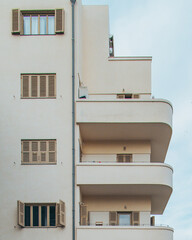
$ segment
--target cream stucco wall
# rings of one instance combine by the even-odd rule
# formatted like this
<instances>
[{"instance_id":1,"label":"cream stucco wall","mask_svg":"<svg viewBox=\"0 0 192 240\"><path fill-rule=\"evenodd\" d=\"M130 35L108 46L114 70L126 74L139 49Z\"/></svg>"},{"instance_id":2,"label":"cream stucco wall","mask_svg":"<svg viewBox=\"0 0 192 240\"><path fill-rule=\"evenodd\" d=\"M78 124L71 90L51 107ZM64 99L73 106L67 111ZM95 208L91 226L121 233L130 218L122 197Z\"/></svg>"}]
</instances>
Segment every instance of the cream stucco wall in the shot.
<instances>
[{"instance_id":1,"label":"cream stucco wall","mask_svg":"<svg viewBox=\"0 0 192 240\"><path fill-rule=\"evenodd\" d=\"M87 87L90 94L101 93L122 93L123 91L129 93L146 93L151 94L151 58L130 58L109 58L109 25L108 6L83 6L83 18L82 22L83 26L83 45L82 43L83 51L83 65L82 80Z\"/></svg>"},{"instance_id":2,"label":"cream stucco wall","mask_svg":"<svg viewBox=\"0 0 192 240\"><path fill-rule=\"evenodd\" d=\"M113 196L83 196L82 201L87 205L88 211L104 211L102 212L111 211L151 211L151 201L150 197L143 196L139 197L123 196L115 196L111 195Z\"/></svg>"},{"instance_id":3,"label":"cream stucco wall","mask_svg":"<svg viewBox=\"0 0 192 240\"><path fill-rule=\"evenodd\" d=\"M83 154L116 154L120 153L124 154L135 153L149 153L151 152L151 148L150 143L149 141L92 141L88 142L83 142L83 145L82 150Z\"/></svg>"},{"instance_id":4,"label":"cream stucco wall","mask_svg":"<svg viewBox=\"0 0 192 240\"><path fill-rule=\"evenodd\" d=\"M72 157L71 150L72 135L71 134L71 28L71 3L67 0L27 1L19 0L15 1L11 0L7 1L3 0L1 3L1 11L2 11L0 24L1 28L1 73L0 116L1 134L0 143L2 151L0 153L0 159L1 168L0 179L1 199L0 238L4 240L16 239L36 239L42 240L50 238L53 239L71 239L72 235L72 227L70 223L72 222L72 196L71 191L72 187L71 162ZM12 9L17 8L22 10L33 9L47 9L64 8L65 12L65 34L49 36L20 36L11 34L12 16ZM21 229L17 224L17 200L24 202L59 202L59 198L66 203L66 228L43 228ZM20 99L20 73L56 73L56 99ZM57 165L21 165L21 139L57 139Z\"/></svg>"}]
</instances>

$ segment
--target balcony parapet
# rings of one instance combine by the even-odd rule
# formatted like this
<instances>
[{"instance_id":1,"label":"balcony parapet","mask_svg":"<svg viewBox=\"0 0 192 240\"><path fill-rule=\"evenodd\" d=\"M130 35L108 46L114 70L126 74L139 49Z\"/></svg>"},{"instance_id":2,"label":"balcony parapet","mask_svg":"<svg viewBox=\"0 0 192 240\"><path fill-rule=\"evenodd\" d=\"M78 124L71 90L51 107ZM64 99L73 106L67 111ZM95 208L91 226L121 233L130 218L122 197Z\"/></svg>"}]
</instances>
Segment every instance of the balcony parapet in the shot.
<instances>
[{"instance_id":1,"label":"balcony parapet","mask_svg":"<svg viewBox=\"0 0 192 240\"><path fill-rule=\"evenodd\" d=\"M111 61L152 61L152 57L150 56L126 56L124 57L118 56L114 57L109 57L108 60Z\"/></svg>"},{"instance_id":2,"label":"balcony parapet","mask_svg":"<svg viewBox=\"0 0 192 240\"><path fill-rule=\"evenodd\" d=\"M95 240L97 239L104 240L108 239L113 240L119 239L120 240L126 239L128 238L132 240L133 239L141 240L145 239L152 240L156 239L157 240L173 240L173 232L174 232L173 228L167 227L169 226L124 226L98 226L80 226L82 227L77 227L77 240L91 239Z\"/></svg>"}]
</instances>

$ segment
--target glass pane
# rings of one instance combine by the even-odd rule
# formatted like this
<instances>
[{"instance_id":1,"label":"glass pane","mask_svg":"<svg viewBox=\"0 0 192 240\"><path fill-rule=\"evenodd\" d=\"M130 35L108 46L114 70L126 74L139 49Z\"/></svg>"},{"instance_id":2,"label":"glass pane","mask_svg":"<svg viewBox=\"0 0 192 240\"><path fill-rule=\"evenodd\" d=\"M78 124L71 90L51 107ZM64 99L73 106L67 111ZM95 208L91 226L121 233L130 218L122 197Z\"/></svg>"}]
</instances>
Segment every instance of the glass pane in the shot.
<instances>
[{"instance_id":1,"label":"glass pane","mask_svg":"<svg viewBox=\"0 0 192 240\"><path fill-rule=\"evenodd\" d=\"M39 226L39 207L37 206L33 206L33 226Z\"/></svg>"},{"instance_id":2,"label":"glass pane","mask_svg":"<svg viewBox=\"0 0 192 240\"><path fill-rule=\"evenodd\" d=\"M25 16L23 17L24 29L24 35L29 35L30 33L30 16Z\"/></svg>"},{"instance_id":3,"label":"glass pane","mask_svg":"<svg viewBox=\"0 0 192 240\"><path fill-rule=\"evenodd\" d=\"M30 226L30 206L25 206L25 226Z\"/></svg>"},{"instance_id":4,"label":"glass pane","mask_svg":"<svg viewBox=\"0 0 192 240\"><path fill-rule=\"evenodd\" d=\"M38 34L38 16L32 16L32 34Z\"/></svg>"},{"instance_id":5,"label":"glass pane","mask_svg":"<svg viewBox=\"0 0 192 240\"><path fill-rule=\"evenodd\" d=\"M119 214L119 225L122 226L127 225L131 225L131 214Z\"/></svg>"},{"instance_id":6,"label":"glass pane","mask_svg":"<svg viewBox=\"0 0 192 240\"><path fill-rule=\"evenodd\" d=\"M48 16L48 34L55 34L55 16Z\"/></svg>"},{"instance_id":7,"label":"glass pane","mask_svg":"<svg viewBox=\"0 0 192 240\"><path fill-rule=\"evenodd\" d=\"M40 34L46 34L47 21L46 20L47 17L45 16L40 16Z\"/></svg>"},{"instance_id":8,"label":"glass pane","mask_svg":"<svg viewBox=\"0 0 192 240\"><path fill-rule=\"evenodd\" d=\"M43 226L47 226L47 206L41 206L41 225Z\"/></svg>"},{"instance_id":9,"label":"glass pane","mask_svg":"<svg viewBox=\"0 0 192 240\"><path fill-rule=\"evenodd\" d=\"M55 206L50 206L50 226L55 226Z\"/></svg>"}]
</instances>

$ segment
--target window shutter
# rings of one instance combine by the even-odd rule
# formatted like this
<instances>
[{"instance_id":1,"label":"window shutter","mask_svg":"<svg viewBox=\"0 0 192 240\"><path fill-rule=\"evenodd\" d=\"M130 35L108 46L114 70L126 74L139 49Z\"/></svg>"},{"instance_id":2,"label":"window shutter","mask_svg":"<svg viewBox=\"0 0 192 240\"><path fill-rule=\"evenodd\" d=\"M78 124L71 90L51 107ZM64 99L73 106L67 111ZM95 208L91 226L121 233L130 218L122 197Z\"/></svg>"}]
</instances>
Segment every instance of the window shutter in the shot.
<instances>
[{"instance_id":1,"label":"window shutter","mask_svg":"<svg viewBox=\"0 0 192 240\"><path fill-rule=\"evenodd\" d=\"M40 76L40 97L46 97L46 76Z\"/></svg>"},{"instance_id":2,"label":"window shutter","mask_svg":"<svg viewBox=\"0 0 192 240\"><path fill-rule=\"evenodd\" d=\"M88 225L88 219L87 206L83 204L81 204L80 207L80 225L84 226Z\"/></svg>"},{"instance_id":3,"label":"window shutter","mask_svg":"<svg viewBox=\"0 0 192 240\"><path fill-rule=\"evenodd\" d=\"M132 155L128 154L124 155L125 159L125 162L131 162L132 158Z\"/></svg>"},{"instance_id":4,"label":"window shutter","mask_svg":"<svg viewBox=\"0 0 192 240\"><path fill-rule=\"evenodd\" d=\"M33 140L32 145L32 162L37 162L38 160L38 152L37 154L38 150L38 142L36 141L35 143Z\"/></svg>"},{"instance_id":5,"label":"window shutter","mask_svg":"<svg viewBox=\"0 0 192 240\"><path fill-rule=\"evenodd\" d=\"M64 33L64 9L56 9L55 12L55 32L56 34L60 33Z\"/></svg>"},{"instance_id":6,"label":"window shutter","mask_svg":"<svg viewBox=\"0 0 192 240\"><path fill-rule=\"evenodd\" d=\"M18 225L20 225L22 227L26 226L25 225L25 204L20 201L17 201L17 211L18 221Z\"/></svg>"},{"instance_id":7,"label":"window shutter","mask_svg":"<svg viewBox=\"0 0 192 240\"><path fill-rule=\"evenodd\" d=\"M59 202L59 223L61 226L65 226L65 204L61 199Z\"/></svg>"},{"instance_id":8,"label":"window shutter","mask_svg":"<svg viewBox=\"0 0 192 240\"><path fill-rule=\"evenodd\" d=\"M139 99L139 94L135 94L134 93L133 98L138 99Z\"/></svg>"},{"instance_id":9,"label":"window shutter","mask_svg":"<svg viewBox=\"0 0 192 240\"><path fill-rule=\"evenodd\" d=\"M117 212L112 211L110 212L109 213L109 225L113 225L111 226L117 225Z\"/></svg>"},{"instance_id":10,"label":"window shutter","mask_svg":"<svg viewBox=\"0 0 192 240\"><path fill-rule=\"evenodd\" d=\"M29 161L29 152L30 150L29 145L29 141L22 141L21 145L22 143L22 162L24 163L28 163Z\"/></svg>"},{"instance_id":11,"label":"window shutter","mask_svg":"<svg viewBox=\"0 0 192 240\"><path fill-rule=\"evenodd\" d=\"M152 216L151 219L151 226L155 226L155 216Z\"/></svg>"},{"instance_id":12,"label":"window shutter","mask_svg":"<svg viewBox=\"0 0 192 240\"><path fill-rule=\"evenodd\" d=\"M22 76L22 97L29 97L29 76Z\"/></svg>"},{"instance_id":13,"label":"window shutter","mask_svg":"<svg viewBox=\"0 0 192 240\"><path fill-rule=\"evenodd\" d=\"M18 9L13 9L12 12L12 34L20 34L20 10Z\"/></svg>"},{"instance_id":14,"label":"window shutter","mask_svg":"<svg viewBox=\"0 0 192 240\"><path fill-rule=\"evenodd\" d=\"M125 95L123 94L117 94L117 98L120 99L124 99L125 97Z\"/></svg>"},{"instance_id":15,"label":"window shutter","mask_svg":"<svg viewBox=\"0 0 192 240\"><path fill-rule=\"evenodd\" d=\"M33 97L37 97L37 76L31 76L31 96Z\"/></svg>"},{"instance_id":16,"label":"window shutter","mask_svg":"<svg viewBox=\"0 0 192 240\"><path fill-rule=\"evenodd\" d=\"M49 75L48 78L48 89L49 87L48 92L48 96L51 97L55 97L55 75Z\"/></svg>"},{"instance_id":17,"label":"window shutter","mask_svg":"<svg viewBox=\"0 0 192 240\"><path fill-rule=\"evenodd\" d=\"M133 212L132 215L132 225L137 226L139 225L139 212Z\"/></svg>"},{"instance_id":18,"label":"window shutter","mask_svg":"<svg viewBox=\"0 0 192 240\"><path fill-rule=\"evenodd\" d=\"M124 157L122 156L124 155L118 154L117 157L117 162L123 162Z\"/></svg>"},{"instance_id":19,"label":"window shutter","mask_svg":"<svg viewBox=\"0 0 192 240\"><path fill-rule=\"evenodd\" d=\"M56 162L56 141L49 141L49 162L52 163Z\"/></svg>"}]
</instances>

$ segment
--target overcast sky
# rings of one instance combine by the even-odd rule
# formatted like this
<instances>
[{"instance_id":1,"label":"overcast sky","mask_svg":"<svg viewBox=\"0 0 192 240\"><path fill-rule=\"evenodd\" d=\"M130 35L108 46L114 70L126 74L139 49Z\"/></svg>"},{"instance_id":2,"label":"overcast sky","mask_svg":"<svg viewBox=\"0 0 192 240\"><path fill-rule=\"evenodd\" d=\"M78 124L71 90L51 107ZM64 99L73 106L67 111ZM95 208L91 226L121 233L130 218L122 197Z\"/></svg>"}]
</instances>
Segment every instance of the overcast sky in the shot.
<instances>
[{"instance_id":1,"label":"overcast sky","mask_svg":"<svg viewBox=\"0 0 192 240\"><path fill-rule=\"evenodd\" d=\"M170 164L174 169L174 190L163 216L156 217L156 223L168 225L174 228L174 240L192 240L192 139L192 56L192 0L83 0L83 4L93 4L97 5L104 4L109 4L110 22L110 32L114 35L115 47L115 56L152 56L152 95L156 98L163 98L169 100L173 105L174 110L173 121L173 134L168 153L167 152L166 163Z\"/></svg>"}]
</instances>

